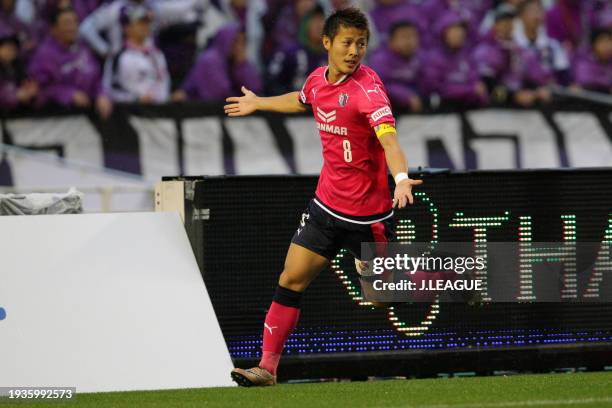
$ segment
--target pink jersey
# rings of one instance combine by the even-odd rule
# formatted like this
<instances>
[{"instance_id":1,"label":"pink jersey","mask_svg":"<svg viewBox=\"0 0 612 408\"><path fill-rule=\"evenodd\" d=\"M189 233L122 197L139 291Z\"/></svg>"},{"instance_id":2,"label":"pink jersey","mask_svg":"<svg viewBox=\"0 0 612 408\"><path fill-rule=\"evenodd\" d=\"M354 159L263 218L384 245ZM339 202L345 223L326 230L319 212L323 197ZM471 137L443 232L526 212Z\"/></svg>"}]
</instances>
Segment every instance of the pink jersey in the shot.
<instances>
[{"instance_id":1,"label":"pink jersey","mask_svg":"<svg viewBox=\"0 0 612 408\"><path fill-rule=\"evenodd\" d=\"M348 76L333 84L328 82L326 78L327 67L318 68L307 78L299 95L300 101L304 104L311 105L316 123L321 138L324 161L316 192L317 201L334 212L368 221L372 221L390 216L392 200L389 192L387 166L384 151L373 128L382 124L396 125L385 88L377 74L370 68L361 64L352 75Z\"/></svg>"}]
</instances>

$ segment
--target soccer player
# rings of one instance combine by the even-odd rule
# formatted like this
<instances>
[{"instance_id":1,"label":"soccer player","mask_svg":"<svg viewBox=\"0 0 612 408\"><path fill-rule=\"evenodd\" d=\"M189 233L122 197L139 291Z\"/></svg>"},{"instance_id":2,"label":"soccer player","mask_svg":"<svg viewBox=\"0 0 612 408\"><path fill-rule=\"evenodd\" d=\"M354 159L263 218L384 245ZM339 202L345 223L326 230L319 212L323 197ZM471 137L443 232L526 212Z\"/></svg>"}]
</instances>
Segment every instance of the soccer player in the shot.
<instances>
[{"instance_id":1,"label":"soccer player","mask_svg":"<svg viewBox=\"0 0 612 408\"><path fill-rule=\"evenodd\" d=\"M275 294L264 323L262 356L259 366L246 370L235 368L230 375L240 386L266 386L276 384L276 373L284 344L299 320L301 295L321 271L326 268L342 247L348 249L356 258L360 257L361 242L387 242L392 234L393 207L402 208L413 203L412 188L423 181L408 178L406 158L397 140L394 119L384 86L376 73L361 63L368 45L369 31L366 16L355 7L336 11L326 19L323 30L323 44L328 54L328 65L314 70L306 80L301 91L273 97L260 97L243 87L244 96L227 98L226 113L231 117L248 115L258 110L292 113L303 112L311 107L321 137L324 161L314 199L310 203L291 242ZM393 200L389 196L386 161L396 183Z\"/></svg>"}]
</instances>

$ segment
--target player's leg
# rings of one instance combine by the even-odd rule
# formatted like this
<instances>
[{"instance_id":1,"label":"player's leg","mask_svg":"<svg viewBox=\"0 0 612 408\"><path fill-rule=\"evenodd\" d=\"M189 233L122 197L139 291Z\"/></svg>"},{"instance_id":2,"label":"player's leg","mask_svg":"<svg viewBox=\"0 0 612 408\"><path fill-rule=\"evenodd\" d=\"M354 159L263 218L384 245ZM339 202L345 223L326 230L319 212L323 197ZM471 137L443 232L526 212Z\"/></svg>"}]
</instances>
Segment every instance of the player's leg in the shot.
<instances>
[{"instance_id":1,"label":"player's leg","mask_svg":"<svg viewBox=\"0 0 612 408\"><path fill-rule=\"evenodd\" d=\"M232 377L239 385L248 386L273 385L276 381L276 372L286 340L296 326L299 318L302 294L322 270L326 268L339 249L339 244L335 242L333 231L327 228L330 224L317 208L311 208L303 216L299 227L293 238L286 257L283 271L280 276L273 300L265 319L263 335L262 359L257 367L248 370L238 369L232 370Z\"/></svg>"},{"instance_id":2,"label":"player's leg","mask_svg":"<svg viewBox=\"0 0 612 408\"><path fill-rule=\"evenodd\" d=\"M297 325L300 312L302 294L310 284L329 263L329 259L297 244L291 243L287 255L283 271L280 277L273 300L265 319L263 339L262 356L259 366L275 375L286 340Z\"/></svg>"},{"instance_id":3,"label":"player's leg","mask_svg":"<svg viewBox=\"0 0 612 408\"><path fill-rule=\"evenodd\" d=\"M330 262L328 258L321 255L313 251L295 243L291 243L285 261L284 269L279 278L279 286L297 292L304 292L309 285Z\"/></svg>"}]
</instances>

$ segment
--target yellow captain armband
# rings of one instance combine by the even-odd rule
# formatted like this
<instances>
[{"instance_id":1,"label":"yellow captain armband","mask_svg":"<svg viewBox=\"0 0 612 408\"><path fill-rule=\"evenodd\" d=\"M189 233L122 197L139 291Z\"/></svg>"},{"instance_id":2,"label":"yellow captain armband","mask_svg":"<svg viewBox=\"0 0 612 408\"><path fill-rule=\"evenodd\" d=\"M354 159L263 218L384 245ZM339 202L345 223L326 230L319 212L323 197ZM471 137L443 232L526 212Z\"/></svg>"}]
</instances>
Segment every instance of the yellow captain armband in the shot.
<instances>
[{"instance_id":1,"label":"yellow captain armband","mask_svg":"<svg viewBox=\"0 0 612 408\"><path fill-rule=\"evenodd\" d=\"M390 133L396 133L396 130L394 126L386 123L384 123L374 127L375 132L378 138L385 134Z\"/></svg>"}]
</instances>

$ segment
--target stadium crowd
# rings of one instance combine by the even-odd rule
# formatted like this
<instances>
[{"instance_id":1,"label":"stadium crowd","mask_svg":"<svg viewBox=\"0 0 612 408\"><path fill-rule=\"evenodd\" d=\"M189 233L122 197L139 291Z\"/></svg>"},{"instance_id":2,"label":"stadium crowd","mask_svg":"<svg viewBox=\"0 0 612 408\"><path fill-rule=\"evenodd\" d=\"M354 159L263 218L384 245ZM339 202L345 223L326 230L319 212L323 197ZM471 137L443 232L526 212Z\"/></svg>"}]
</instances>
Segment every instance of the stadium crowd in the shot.
<instances>
[{"instance_id":1,"label":"stadium crowd","mask_svg":"<svg viewBox=\"0 0 612 408\"><path fill-rule=\"evenodd\" d=\"M190 100L221 103L230 94L239 94L242 84L257 93L276 94L299 89L310 71L327 62L320 38L325 16L335 8L356 6L368 11L372 30L367 63L379 73L395 106L418 112L431 104L474 108L497 102L508 102L527 107L552 101L552 86L556 85L608 94L612 93L612 0L600 0L239 0L0 0L0 105L5 109L52 104L64 106L94 107L103 118L109 115L115 102L161 103Z\"/></svg>"}]
</instances>

